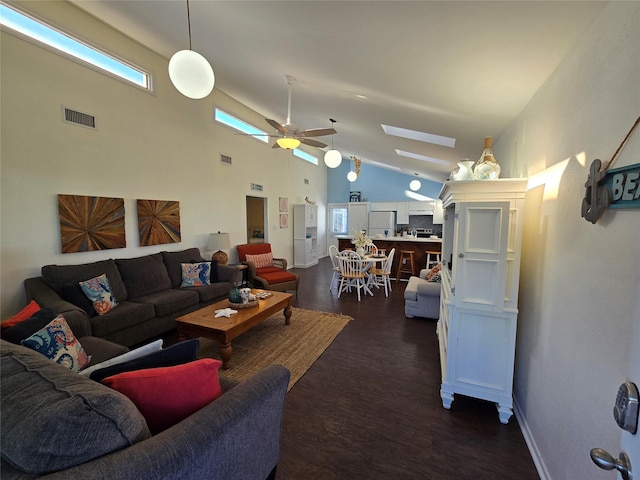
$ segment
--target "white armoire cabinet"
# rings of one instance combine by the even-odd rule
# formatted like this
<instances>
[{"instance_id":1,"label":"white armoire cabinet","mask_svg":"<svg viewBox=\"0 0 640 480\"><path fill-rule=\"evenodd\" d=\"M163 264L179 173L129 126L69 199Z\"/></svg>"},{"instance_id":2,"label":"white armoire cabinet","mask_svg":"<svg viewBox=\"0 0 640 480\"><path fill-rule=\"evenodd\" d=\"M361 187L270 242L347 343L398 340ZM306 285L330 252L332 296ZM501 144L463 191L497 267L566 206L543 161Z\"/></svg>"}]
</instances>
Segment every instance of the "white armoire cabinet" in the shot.
<instances>
[{"instance_id":1,"label":"white armoire cabinet","mask_svg":"<svg viewBox=\"0 0 640 480\"><path fill-rule=\"evenodd\" d=\"M447 181L440 192L444 213L442 258L446 265L443 269L440 314L437 329L439 342L442 374L441 397L444 407L450 409L455 393L495 402L501 423L507 423L512 414L512 391L518 310L517 306L524 202L527 179L501 179L472 181Z\"/></svg>"},{"instance_id":2,"label":"white armoire cabinet","mask_svg":"<svg viewBox=\"0 0 640 480\"><path fill-rule=\"evenodd\" d=\"M305 268L318 264L317 214L318 209L317 205L301 204L297 204L293 206L294 247L294 267Z\"/></svg>"}]
</instances>

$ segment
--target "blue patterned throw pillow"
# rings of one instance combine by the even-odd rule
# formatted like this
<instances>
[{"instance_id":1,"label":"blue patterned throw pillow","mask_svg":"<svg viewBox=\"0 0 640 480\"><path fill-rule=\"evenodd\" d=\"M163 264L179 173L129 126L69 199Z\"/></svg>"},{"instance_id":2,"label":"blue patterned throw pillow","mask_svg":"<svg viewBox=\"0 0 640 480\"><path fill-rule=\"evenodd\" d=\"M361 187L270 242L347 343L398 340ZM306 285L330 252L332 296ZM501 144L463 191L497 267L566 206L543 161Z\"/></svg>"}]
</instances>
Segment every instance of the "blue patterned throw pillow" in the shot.
<instances>
[{"instance_id":1,"label":"blue patterned throw pillow","mask_svg":"<svg viewBox=\"0 0 640 480\"><path fill-rule=\"evenodd\" d=\"M90 301L91 301L96 311L99 315L103 315L107 313L117 306L118 304L113 294L108 280L106 274L103 274L99 276L79 283L82 290Z\"/></svg>"},{"instance_id":2,"label":"blue patterned throw pillow","mask_svg":"<svg viewBox=\"0 0 640 480\"><path fill-rule=\"evenodd\" d=\"M75 336L62 315L59 315L48 324L40 330L21 342L25 346L42 354L54 362L63 365L75 372L80 371L88 365L90 360L82 346Z\"/></svg>"},{"instance_id":3,"label":"blue patterned throw pillow","mask_svg":"<svg viewBox=\"0 0 640 480\"><path fill-rule=\"evenodd\" d=\"M190 287L210 285L211 262L200 262L198 263L181 263L182 277L181 287Z\"/></svg>"}]
</instances>

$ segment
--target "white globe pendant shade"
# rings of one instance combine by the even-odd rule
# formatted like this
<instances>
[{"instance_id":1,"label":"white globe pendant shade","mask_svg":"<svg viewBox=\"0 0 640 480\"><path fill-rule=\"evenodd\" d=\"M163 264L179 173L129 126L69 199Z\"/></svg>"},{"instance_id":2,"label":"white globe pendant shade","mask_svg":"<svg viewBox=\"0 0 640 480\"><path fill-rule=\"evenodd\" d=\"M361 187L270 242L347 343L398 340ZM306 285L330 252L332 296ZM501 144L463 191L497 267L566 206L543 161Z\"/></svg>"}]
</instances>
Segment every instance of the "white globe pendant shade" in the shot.
<instances>
[{"instance_id":1,"label":"white globe pendant shade","mask_svg":"<svg viewBox=\"0 0 640 480\"><path fill-rule=\"evenodd\" d=\"M342 161L342 155L338 150L332 149L325 153L324 157L324 161L327 167L332 168L336 168L340 165Z\"/></svg>"},{"instance_id":2,"label":"white globe pendant shade","mask_svg":"<svg viewBox=\"0 0 640 480\"><path fill-rule=\"evenodd\" d=\"M416 191L420 189L421 187L421 182L418 180L412 180L409 185L411 190L414 191Z\"/></svg>"},{"instance_id":3,"label":"white globe pendant shade","mask_svg":"<svg viewBox=\"0 0 640 480\"><path fill-rule=\"evenodd\" d=\"M174 86L180 93L189 98L196 99L200 99L209 95L213 89L215 82L215 78L213 70L208 61L200 54L191 50L182 50L177 52L171 57L168 67L169 76Z\"/></svg>"},{"instance_id":4,"label":"white globe pendant shade","mask_svg":"<svg viewBox=\"0 0 640 480\"><path fill-rule=\"evenodd\" d=\"M347 179L351 182L352 182L356 181L357 177L357 174L353 171L349 171L347 175Z\"/></svg>"}]
</instances>

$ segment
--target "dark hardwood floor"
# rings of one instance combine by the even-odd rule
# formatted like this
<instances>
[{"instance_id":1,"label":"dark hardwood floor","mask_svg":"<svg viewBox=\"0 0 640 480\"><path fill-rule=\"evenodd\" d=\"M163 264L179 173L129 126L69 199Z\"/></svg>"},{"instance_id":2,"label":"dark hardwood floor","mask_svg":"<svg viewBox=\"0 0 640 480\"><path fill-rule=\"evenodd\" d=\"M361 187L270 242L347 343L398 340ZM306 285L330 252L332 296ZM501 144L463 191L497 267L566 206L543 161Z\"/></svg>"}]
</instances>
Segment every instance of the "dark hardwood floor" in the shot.
<instances>
[{"instance_id":1,"label":"dark hardwood floor","mask_svg":"<svg viewBox=\"0 0 640 480\"><path fill-rule=\"evenodd\" d=\"M328 479L492 479L539 479L515 417L506 425L500 424L494 404L457 395L450 411L443 408L439 395L441 377L435 320L405 318L403 294L406 282L395 285L388 299L382 290L374 290L375 295L358 302L355 293L342 295L338 300L336 287L330 292L331 262L325 257L318 266L295 270L300 276L300 290L293 306L347 314L354 318L316 362L288 393L283 424L282 451L277 474L277 480Z\"/></svg>"}]
</instances>

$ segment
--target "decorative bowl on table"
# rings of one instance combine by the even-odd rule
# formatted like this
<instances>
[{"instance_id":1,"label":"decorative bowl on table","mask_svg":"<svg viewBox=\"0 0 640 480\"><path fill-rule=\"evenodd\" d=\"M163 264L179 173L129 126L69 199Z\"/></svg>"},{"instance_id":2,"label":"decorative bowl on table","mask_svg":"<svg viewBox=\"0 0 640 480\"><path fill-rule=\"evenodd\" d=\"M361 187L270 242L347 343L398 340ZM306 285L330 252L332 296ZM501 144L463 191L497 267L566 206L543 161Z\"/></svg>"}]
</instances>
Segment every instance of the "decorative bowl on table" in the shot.
<instances>
[{"instance_id":1,"label":"decorative bowl on table","mask_svg":"<svg viewBox=\"0 0 640 480\"><path fill-rule=\"evenodd\" d=\"M229 301L229 307L233 309L242 309L251 308L257 306L259 302L257 298L256 300L250 301L246 303L236 303Z\"/></svg>"}]
</instances>

